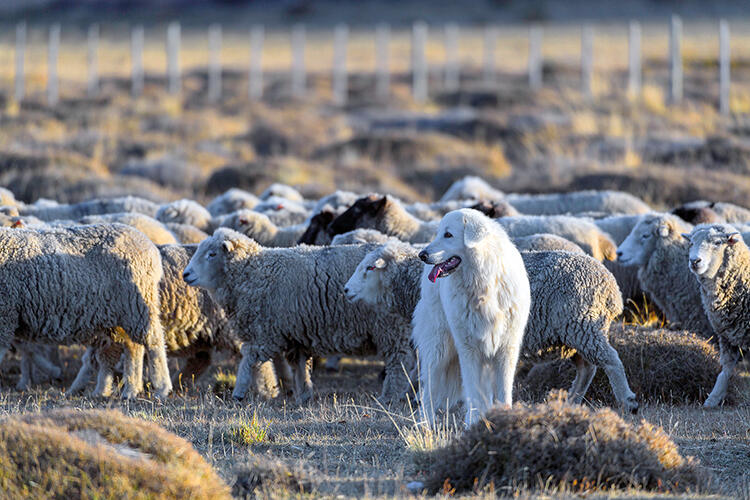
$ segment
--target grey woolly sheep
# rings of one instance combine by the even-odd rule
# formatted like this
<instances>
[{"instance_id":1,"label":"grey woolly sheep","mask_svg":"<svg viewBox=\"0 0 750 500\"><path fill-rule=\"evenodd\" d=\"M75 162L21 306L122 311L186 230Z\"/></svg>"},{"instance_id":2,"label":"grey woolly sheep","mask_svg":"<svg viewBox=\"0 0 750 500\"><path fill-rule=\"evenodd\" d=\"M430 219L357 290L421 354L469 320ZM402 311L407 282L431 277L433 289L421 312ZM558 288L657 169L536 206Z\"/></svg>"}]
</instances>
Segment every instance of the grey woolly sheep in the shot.
<instances>
[{"instance_id":1,"label":"grey woolly sheep","mask_svg":"<svg viewBox=\"0 0 750 500\"><path fill-rule=\"evenodd\" d=\"M252 194L244 190L237 188L230 188L230 189L213 199L206 207L209 213L213 216L227 214L242 209L252 209L260 202L259 198Z\"/></svg>"},{"instance_id":2,"label":"grey woolly sheep","mask_svg":"<svg viewBox=\"0 0 750 500\"><path fill-rule=\"evenodd\" d=\"M536 234L534 235L510 238L519 251L564 251L581 254L586 254L578 245L562 237L551 234Z\"/></svg>"},{"instance_id":3,"label":"grey woolly sheep","mask_svg":"<svg viewBox=\"0 0 750 500\"><path fill-rule=\"evenodd\" d=\"M369 243L376 244L383 244L391 240L400 241L393 237L385 235L378 231L371 229L357 229L349 232L336 235L331 241L331 245L340 245L363 244Z\"/></svg>"},{"instance_id":4,"label":"grey woolly sheep","mask_svg":"<svg viewBox=\"0 0 750 500\"><path fill-rule=\"evenodd\" d=\"M209 236L207 233L192 225L173 222L168 222L163 225L172 233L179 243L186 245L199 243Z\"/></svg>"},{"instance_id":5,"label":"grey woolly sheep","mask_svg":"<svg viewBox=\"0 0 750 500\"><path fill-rule=\"evenodd\" d=\"M101 198L68 205L35 204L18 207L20 216L33 216L43 221L68 220L76 220L89 215L98 215L125 212L135 212L154 217L158 209L158 205L148 200L132 196L114 198Z\"/></svg>"},{"instance_id":6,"label":"grey woolly sheep","mask_svg":"<svg viewBox=\"0 0 750 500\"><path fill-rule=\"evenodd\" d=\"M82 224L121 223L136 228L144 234L156 245L173 244L178 243L175 237L165 226L165 225L157 220L145 215L136 213L117 213L82 217L78 222Z\"/></svg>"},{"instance_id":7,"label":"grey woolly sheep","mask_svg":"<svg viewBox=\"0 0 750 500\"><path fill-rule=\"evenodd\" d=\"M688 263L689 243L682 237L682 233L690 231L690 226L680 221L677 216L665 214L645 215L618 248L618 263L636 269L640 285L665 315L671 324L698 334L705 338L713 335L713 331L704 311L701 299L700 287L695 277L689 272Z\"/></svg>"},{"instance_id":8,"label":"grey woolly sheep","mask_svg":"<svg viewBox=\"0 0 750 500\"><path fill-rule=\"evenodd\" d=\"M356 202L360 195L349 191L338 190L319 199L315 204L312 209L311 217L319 213L326 207L335 212L341 213L347 208Z\"/></svg>"},{"instance_id":9,"label":"grey woolly sheep","mask_svg":"<svg viewBox=\"0 0 750 500\"><path fill-rule=\"evenodd\" d=\"M331 236L351 231L358 228L375 229L386 235L395 237L403 241L413 243L426 243L433 238L438 227L439 221L423 221L414 217L407 212L399 201L388 195L371 194L360 199L343 213L334 219L328 227L328 231Z\"/></svg>"},{"instance_id":10,"label":"grey woolly sheep","mask_svg":"<svg viewBox=\"0 0 750 500\"><path fill-rule=\"evenodd\" d=\"M160 317L163 328L166 347L170 357L184 358L188 360L182 372L174 375L173 383L198 377L210 366L212 350L225 350L239 354L241 346L239 338L231 328L224 312L205 290L189 286L182 278L182 273L197 249L195 245L165 245L159 247L164 273L159 285L160 305ZM98 384L111 384L113 368L120 358L122 347L117 343L95 353L99 371ZM270 361L260 368L255 378L257 392L265 397L272 398L278 396L278 387ZM94 362L90 352L69 391L73 394L80 392L88 380ZM108 393L111 389L108 385L96 388L97 394Z\"/></svg>"},{"instance_id":11,"label":"grey woolly sheep","mask_svg":"<svg viewBox=\"0 0 750 500\"><path fill-rule=\"evenodd\" d=\"M259 198L262 200L267 200L273 197L281 198L292 201L302 203L304 200L303 196L295 189L287 185L279 183L273 183L260 194Z\"/></svg>"},{"instance_id":12,"label":"grey woolly sheep","mask_svg":"<svg viewBox=\"0 0 750 500\"><path fill-rule=\"evenodd\" d=\"M585 212L603 212L613 214L643 214L652 211L651 207L638 198L628 193L617 191L607 191L590 190L565 193L537 194L508 194L503 198L523 214L532 215L548 215L575 214Z\"/></svg>"},{"instance_id":13,"label":"grey woolly sheep","mask_svg":"<svg viewBox=\"0 0 750 500\"><path fill-rule=\"evenodd\" d=\"M209 232L212 230L211 221L211 215L205 208L195 201L188 199L182 199L159 206L154 218L165 223L170 222L174 222L191 225L205 232Z\"/></svg>"},{"instance_id":14,"label":"grey woolly sheep","mask_svg":"<svg viewBox=\"0 0 750 500\"><path fill-rule=\"evenodd\" d=\"M152 382L157 395L165 396L171 391L162 327L159 318L159 281L162 276L161 258L157 249L139 230L120 224L65 227L41 228L0 229L0 285L5 292L0 297L0 310L5 312L0 320L0 362L12 341L48 343L96 345L104 340L126 343L125 385L121 396L128 398L136 396L142 389L142 361L145 347L148 352ZM116 327L117 335L111 334Z\"/></svg>"},{"instance_id":15,"label":"grey woolly sheep","mask_svg":"<svg viewBox=\"0 0 750 500\"><path fill-rule=\"evenodd\" d=\"M16 199L12 191L2 187L0 187L0 206L16 206L20 203Z\"/></svg>"},{"instance_id":16,"label":"grey woolly sheep","mask_svg":"<svg viewBox=\"0 0 750 500\"><path fill-rule=\"evenodd\" d=\"M413 366L414 354L409 344L410 330L409 321L392 313L364 305L354 305L343 299L344 284L359 262L373 246L361 245L326 247L263 248L250 238L230 229L220 228L211 237L200 244L184 273L184 278L190 285L205 287L224 309L244 343L242 349L243 358L238 370L234 396L242 399L249 383L251 367L284 353L294 352L299 367L296 373L296 394L302 400L310 397L312 386L304 368L310 356L326 356L332 354L376 354L384 359L386 375L381 396L393 400L403 398L409 388L404 372Z\"/></svg>"},{"instance_id":17,"label":"grey woolly sheep","mask_svg":"<svg viewBox=\"0 0 750 500\"><path fill-rule=\"evenodd\" d=\"M614 260L616 256L616 246L610 237L603 232L591 221L569 216L547 215L545 216L526 216L506 217L495 219L505 230L510 237L528 236L545 233L558 235L571 241L579 246L589 255L600 261L606 260Z\"/></svg>"},{"instance_id":18,"label":"grey woolly sheep","mask_svg":"<svg viewBox=\"0 0 750 500\"><path fill-rule=\"evenodd\" d=\"M531 309L524 339L522 357L534 357L555 347L564 347L563 355L573 355L577 373L570 392L571 401L579 402L583 399L598 366L605 370L616 398L625 408L635 411L638 407L635 397L629 387L623 366L617 353L608 342L609 327L614 319L622 313L623 307L621 298L613 277L600 263L588 256L574 253L554 252L521 252L529 278L531 290ZM424 266L418 257L418 251L408 244L390 242L368 253L359 264L346 285L347 296L352 300L365 302L379 309L388 309L410 320L420 297L420 280Z\"/></svg>"},{"instance_id":19,"label":"grey woolly sheep","mask_svg":"<svg viewBox=\"0 0 750 500\"><path fill-rule=\"evenodd\" d=\"M302 203L277 197L270 197L258 204L253 210L266 215L276 225L280 227L286 227L304 223L310 215L309 211Z\"/></svg>"},{"instance_id":20,"label":"grey woolly sheep","mask_svg":"<svg viewBox=\"0 0 750 500\"><path fill-rule=\"evenodd\" d=\"M708 223L723 223L727 221L709 206L689 206L690 204L675 208L670 212L686 222L693 225Z\"/></svg>"},{"instance_id":21,"label":"grey woolly sheep","mask_svg":"<svg viewBox=\"0 0 750 500\"><path fill-rule=\"evenodd\" d=\"M690 234L689 267L698 280L704 309L714 332L718 336L722 369L710 394L704 404L707 407L716 407L722 402L726 394L729 380L741 356L741 350L750 347L750 335L747 326L750 321L750 250L734 227L726 224L696 226Z\"/></svg>"},{"instance_id":22,"label":"grey woolly sheep","mask_svg":"<svg viewBox=\"0 0 750 500\"><path fill-rule=\"evenodd\" d=\"M750 221L750 209L730 203L722 202L711 202L702 200L686 203L674 211L687 211L693 209L704 208L708 208L724 220L721 222L733 223ZM714 221L705 221L709 223Z\"/></svg>"},{"instance_id":23,"label":"grey woolly sheep","mask_svg":"<svg viewBox=\"0 0 750 500\"><path fill-rule=\"evenodd\" d=\"M226 227L240 232L253 239L263 246L270 247L289 247L296 246L298 241L305 231L307 226L303 224L280 228L278 227L264 214L249 210L240 210L227 215L221 222L220 227Z\"/></svg>"},{"instance_id":24,"label":"grey woolly sheep","mask_svg":"<svg viewBox=\"0 0 750 500\"><path fill-rule=\"evenodd\" d=\"M642 298L644 291L638 278L638 272L637 268L626 266L615 260L606 260L604 263L605 267L612 273L616 280L624 300L637 300ZM616 245L620 245L627 237L638 222L644 215L638 214L636 215L614 215L598 218L592 222L610 237Z\"/></svg>"},{"instance_id":25,"label":"grey woolly sheep","mask_svg":"<svg viewBox=\"0 0 750 500\"><path fill-rule=\"evenodd\" d=\"M454 182L443 195L440 199L441 202L453 200L472 200L481 201L485 200L490 201L500 200L505 196L503 192L491 187L487 182L480 178L475 176L467 176Z\"/></svg>"}]
</instances>

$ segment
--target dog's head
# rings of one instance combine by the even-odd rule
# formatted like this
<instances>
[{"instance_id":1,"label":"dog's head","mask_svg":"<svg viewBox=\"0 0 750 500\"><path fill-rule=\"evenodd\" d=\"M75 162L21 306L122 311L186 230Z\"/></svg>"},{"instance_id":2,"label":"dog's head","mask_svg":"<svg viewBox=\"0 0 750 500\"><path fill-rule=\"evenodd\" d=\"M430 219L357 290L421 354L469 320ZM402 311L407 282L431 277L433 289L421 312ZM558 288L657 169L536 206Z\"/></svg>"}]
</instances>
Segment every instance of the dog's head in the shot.
<instances>
[{"instance_id":1,"label":"dog's head","mask_svg":"<svg viewBox=\"0 0 750 500\"><path fill-rule=\"evenodd\" d=\"M375 224L378 216L382 214L388 201L388 197L376 194L370 194L370 195L360 198L350 207L344 212L333 220L328 227L328 233L333 236L354 230L358 228L375 228Z\"/></svg>"},{"instance_id":2,"label":"dog's head","mask_svg":"<svg viewBox=\"0 0 750 500\"><path fill-rule=\"evenodd\" d=\"M435 265L429 275L430 281L434 282L439 278L448 276L457 270L466 258L468 252L473 251L489 234L492 221L478 211L471 209L462 209L450 212L444 216L440 223L435 239L419 253L420 259L427 264Z\"/></svg>"}]
</instances>

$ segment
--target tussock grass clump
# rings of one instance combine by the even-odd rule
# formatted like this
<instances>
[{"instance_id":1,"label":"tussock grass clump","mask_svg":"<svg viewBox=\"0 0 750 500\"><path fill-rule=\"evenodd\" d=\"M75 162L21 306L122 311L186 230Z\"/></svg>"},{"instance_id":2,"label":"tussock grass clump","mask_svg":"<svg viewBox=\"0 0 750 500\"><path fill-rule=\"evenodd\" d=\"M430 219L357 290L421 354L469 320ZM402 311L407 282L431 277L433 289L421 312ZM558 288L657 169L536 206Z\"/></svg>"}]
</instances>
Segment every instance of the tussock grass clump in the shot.
<instances>
[{"instance_id":1,"label":"tussock grass clump","mask_svg":"<svg viewBox=\"0 0 750 500\"><path fill-rule=\"evenodd\" d=\"M5 499L28 498L176 499L188 498L229 499L229 489L190 444L153 423L125 416L115 411L91 410L84 411L65 409L32 415L3 419L0 423L0 485Z\"/></svg>"},{"instance_id":2,"label":"tussock grass clump","mask_svg":"<svg viewBox=\"0 0 750 500\"><path fill-rule=\"evenodd\" d=\"M258 417L255 411L249 420L241 417L238 423L229 427L229 438L240 444L251 445L262 443L270 439L270 435L269 430L270 424L266 421Z\"/></svg>"},{"instance_id":3,"label":"tussock grass clump","mask_svg":"<svg viewBox=\"0 0 750 500\"><path fill-rule=\"evenodd\" d=\"M649 329L638 326L615 324L610 329L610 342L617 351L624 366L630 387L636 394L639 400L672 404L703 402L710 391L721 368L716 347L707 340L687 331L673 331L665 329ZM572 363L566 360L556 360L534 365L520 384L520 398L527 401L541 401L550 389L568 388L575 377L575 370ZM599 369L585 398L590 401L598 401L608 405L616 405L606 374Z\"/></svg>"},{"instance_id":4,"label":"tussock grass clump","mask_svg":"<svg viewBox=\"0 0 750 500\"><path fill-rule=\"evenodd\" d=\"M595 410L582 406L565 404L566 393L561 391L552 395L548 403L528 406L520 403L509 410L497 408L490 410L483 421L477 422L461 437L448 446L422 456L428 472L425 486L429 492L443 491L448 493L489 489L499 490L522 488L536 489L554 486L582 492L601 489L630 488L663 491L693 491L708 478L693 458L684 458L663 430L644 421L636 426L628 423L610 409Z\"/></svg>"},{"instance_id":5,"label":"tussock grass clump","mask_svg":"<svg viewBox=\"0 0 750 500\"><path fill-rule=\"evenodd\" d=\"M279 460L259 455L252 455L246 462L236 467L234 473L236 478L232 490L232 495L236 498L256 498L258 490L265 491L272 487L276 492L280 490L290 494L310 492L314 483L308 472L300 468L293 470Z\"/></svg>"}]
</instances>

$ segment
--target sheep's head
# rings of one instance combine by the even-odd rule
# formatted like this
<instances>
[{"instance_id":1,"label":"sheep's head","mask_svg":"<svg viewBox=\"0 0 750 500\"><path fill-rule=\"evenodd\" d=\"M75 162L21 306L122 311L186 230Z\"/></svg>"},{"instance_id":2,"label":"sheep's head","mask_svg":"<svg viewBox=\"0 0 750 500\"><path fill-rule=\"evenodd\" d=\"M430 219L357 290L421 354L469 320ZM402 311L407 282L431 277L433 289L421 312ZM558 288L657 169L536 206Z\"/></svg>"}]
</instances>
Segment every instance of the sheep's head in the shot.
<instances>
[{"instance_id":1,"label":"sheep's head","mask_svg":"<svg viewBox=\"0 0 750 500\"><path fill-rule=\"evenodd\" d=\"M184 271L183 276L184 281L190 285L213 290L220 287L225 282L226 262L246 257L260 251L261 247L253 240L233 230L226 228L220 228L215 231L213 235L200 243Z\"/></svg>"},{"instance_id":2,"label":"sheep's head","mask_svg":"<svg viewBox=\"0 0 750 500\"><path fill-rule=\"evenodd\" d=\"M304 201L304 199L298 191L290 186L278 183L272 183L260 196L260 200L266 200L273 197L283 198L291 201L300 202Z\"/></svg>"},{"instance_id":3,"label":"sheep's head","mask_svg":"<svg viewBox=\"0 0 750 500\"><path fill-rule=\"evenodd\" d=\"M690 240L689 261L690 270L698 277L708 279L715 278L724 261L734 253L736 247L746 247L741 235L734 227L726 224L717 224L713 225L697 225L690 234L682 235Z\"/></svg>"},{"instance_id":4,"label":"sheep's head","mask_svg":"<svg viewBox=\"0 0 750 500\"><path fill-rule=\"evenodd\" d=\"M712 224L725 222L723 218L709 206L698 206L685 205L673 209L671 213L679 217L686 222L694 225L701 224Z\"/></svg>"},{"instance_id":5,"label":"sheep's head","mask_svg":"<svg viewBox=\"0 0 750 500\"><path fill-rule=\"evenodd\" d=\"M622 264L628 266L645 266L658 246L665 240L680 240L682 231L688 229L674 216L670 215L644 216L634 227L629 235L620 245L617 250L617 260Z\"/></svg>"},{"instance_id":6,"label":"sheep's head","mask_svg":"<svg viewBox=\"0 0 750 500\"><path fill-rule=\"evenodd\" d=\"M335 219L331 223L328 227L328 233L333 236L354 230L358 228L365 228L378 229L375 225L378 219L385 211L389 200L388 196L384 196L376 194L371 194L357 200L354 204Z\"/></svg>"},{"instance_id":7,"label":"sheep's head","mask_svg":"<svg viewBox=\"0 0 750 500\"><path fill-rule=\"evenodd\" d=\"M174 222L192 225L200 229L205 230L210 227L211 219L211 215L205 208L195 201L187 199L181 199L161 206L156 213L156 219L162 222Z\"/></svg>"},{"instance_id":8,"label":"sheep's head","mask_svg":"<svg viewBox=\"0 0 750 500\"><path fill-rule=\"evenodd\" d=\"M233 213L222 221L221 227L228 227L260 242L264 242L273 237L277 229L268 217L263 214L249 210L240 210Z\"/></svg>"},{"instance_id":9,"label":"sheep's head","mask_svg":"<svg viewBox=\"0 0 750 500\"><path fill-rule=\"evenodd\" d=\"M484 200L470 207L471 208L479 211L491 218L497 218L518 215L518 212L508 203L504 201L490 201Z\"/></svg>"},{"instance_id":10,"label":"sheep's head","mask_svg":"<svg viewBox=\"0 0 750 500\"><path fill-rule=\"evenodd\" d=\"M373 306L382 305L384 281L384 273L388 263L383 257L383 246L367 254L359 264L350 278L345 285L344 291L348 300L353 302L362 301Z\"/></svg>"}]
</instances>

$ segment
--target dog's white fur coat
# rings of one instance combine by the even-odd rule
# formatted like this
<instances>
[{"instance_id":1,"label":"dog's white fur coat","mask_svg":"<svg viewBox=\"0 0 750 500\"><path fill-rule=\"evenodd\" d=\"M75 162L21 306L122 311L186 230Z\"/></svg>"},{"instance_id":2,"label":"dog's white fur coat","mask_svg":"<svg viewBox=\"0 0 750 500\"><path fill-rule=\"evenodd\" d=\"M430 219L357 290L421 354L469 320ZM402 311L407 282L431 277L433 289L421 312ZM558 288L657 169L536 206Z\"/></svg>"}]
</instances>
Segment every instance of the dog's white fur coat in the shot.
<instances>
[{"instance_id":1,"label":"dog's white fur coat","mask_svg":"<svg viewBox=\"0 0 750 500\"><path fill-rule=\"evenodd\" d=\"M513 380L530 308L530 286L522 258L502 228L492 220L475 210L461 209L449 213L441 220L436 239L419 255L430 265L422 272L421 295L413 316L413 340L419 354L421 373L421 408L426 421L434 426L435 411L440 408L449 408L462 398L467 408L465 423L470 426L493 404L511 405ZM462 263L450 274L439 278L433 283L428 278L432 265L444 262L454 256L460 257Z\"/></svg>"}]
</instances>

